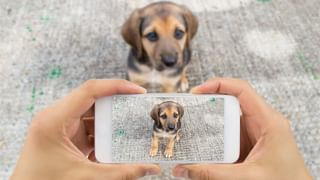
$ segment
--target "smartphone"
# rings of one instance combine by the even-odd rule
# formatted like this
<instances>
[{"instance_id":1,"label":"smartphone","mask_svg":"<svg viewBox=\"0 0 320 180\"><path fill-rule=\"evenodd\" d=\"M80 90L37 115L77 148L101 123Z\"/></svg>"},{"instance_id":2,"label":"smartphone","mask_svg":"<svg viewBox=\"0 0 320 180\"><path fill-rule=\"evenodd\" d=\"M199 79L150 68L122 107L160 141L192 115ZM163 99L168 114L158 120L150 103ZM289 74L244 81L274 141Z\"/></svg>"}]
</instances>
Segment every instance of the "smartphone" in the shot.
<instances>
[{"instance_id":1,"label":"smartphone","mask_svg":"<svg viewBox=\"0 0 320 180\"><path fill-rule=\"evenodd\" d=\"M116 95L102 98L97 100L95 104L95 156L98 161L104 163L163 163L167 162L174 163L233 163L238 159L240 148L240 108L238 100L234 96L207 94L203 95L183 94L178 93L176 94L151 94L129 95Z\"/></svg>"}]
</instances>

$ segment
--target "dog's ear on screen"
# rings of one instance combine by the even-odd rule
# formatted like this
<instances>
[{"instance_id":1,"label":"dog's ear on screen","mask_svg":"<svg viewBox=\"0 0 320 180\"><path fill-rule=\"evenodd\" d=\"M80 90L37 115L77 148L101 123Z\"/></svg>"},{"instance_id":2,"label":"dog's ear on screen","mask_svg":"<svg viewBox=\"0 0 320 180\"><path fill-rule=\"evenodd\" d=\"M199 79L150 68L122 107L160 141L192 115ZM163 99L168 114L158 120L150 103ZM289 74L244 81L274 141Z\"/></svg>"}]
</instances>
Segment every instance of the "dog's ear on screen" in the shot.
<instances>
[{"instance_id":1,"label":"dog's ear on screen","mask_svg":"<svg viewBox=\"0 0 320 180\"><path fill-rule=\"evenodd\" d=\"M133 50L133 54L139 59L142 55L142 47L141 36L140 27L142 19L140 14L140 10L138 9L136 9L129 17L123 25L122 27L121 34L124 40L131 46Z\"/></svg>"},{"instance_id":2,"label":"dog's ear on screen","mask_svg":"<svg viewBox=\"0 0 320 180\"><path fill-rule=\"evenodd\" d=\"M197 32L198 28L198 22L197 18L190 10L190 9L185 6L183 6L183 10L182 15L184 19L187 31L187 41L186 43L187 47L190 47L190 42L193 38Z\"/></svg>"},{"instance_id":3,"label":"dog's ear on screen","mask_svg":"<svg viewBox=\"0 0 320 180\"><path fill-rule=\"evenodd\" d=\"M183 118L182 117L184 114L184 108L179 104L178 103L177 107L179 114L179 118Z\"/></svg>"},{"instance_id":4,"label":"dog's ear on screen","mask_svg":"<svg viewBox=\"0 0 320 180\"><path fill-rule=\"evenodd\" d=\"M153 108L150 113L151 118L155 121L158 126L160 122L159 115L160 105L158 104L156 104Z\"/></svg>"}]
</instances>

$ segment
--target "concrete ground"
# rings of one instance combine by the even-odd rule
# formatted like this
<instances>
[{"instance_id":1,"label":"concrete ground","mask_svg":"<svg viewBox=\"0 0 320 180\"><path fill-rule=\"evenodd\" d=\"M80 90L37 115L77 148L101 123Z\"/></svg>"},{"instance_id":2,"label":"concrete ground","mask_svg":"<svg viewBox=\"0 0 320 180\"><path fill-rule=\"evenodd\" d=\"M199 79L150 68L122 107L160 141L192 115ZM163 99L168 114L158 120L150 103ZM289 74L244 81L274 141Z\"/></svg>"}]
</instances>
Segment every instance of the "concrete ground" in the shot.
<instances>
[{"instance_id":1,"label":"concrete ground","mask_svg":"<svg viewBox=\"0 0 320 180\"><path fill-rule=\"evenodd\" d=\"M120 28L125 19L132 10L154 1L140 0L90 0L58 0L54 1L18 0L0 0L0 113L2 117L0 121L0 179L7 179L15 166L26 132L27 128L36 112L65 95L88 79L95 78L124 78L126 71L126 60L128 48L120 36ZM320 52L320 2L316 0L278 0L175 0L190 7L199 18L199 31L193 42L194 53L188 74L191 86L197 85L212 77L218 76L239 78L248 80L271 105L290 119L291 126L298 144L306 163L312 174L317 179L320 175L320 110ZM162 177L155 177L150 179L174 179L169 176L172 165L163 165L164 173Z\"/></svg>"}]
</instances>

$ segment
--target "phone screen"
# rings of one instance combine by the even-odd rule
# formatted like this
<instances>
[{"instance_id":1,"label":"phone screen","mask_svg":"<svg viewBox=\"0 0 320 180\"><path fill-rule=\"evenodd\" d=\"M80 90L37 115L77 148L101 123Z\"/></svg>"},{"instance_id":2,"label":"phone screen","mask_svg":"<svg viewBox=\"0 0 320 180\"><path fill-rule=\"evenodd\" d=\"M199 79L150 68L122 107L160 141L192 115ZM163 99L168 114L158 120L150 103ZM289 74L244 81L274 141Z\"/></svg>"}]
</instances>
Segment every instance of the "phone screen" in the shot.
<instances>
[{"instance_id":1,"label":"phone screen","mask_svg":"<svg viewBox=\"0 0 320 180\"><path fill-rule=\"evenodd\" d=\"M179 160L196 161L212 161L219 162L223 161L224 157L224 98L207 95L200 96L178 97L153 97L131 96L114 96L112 100L112 106L111 110L112 118L112 162L131 162L154 161L175 161ZM155 152L151 157L151 150ZM167 154L171 154L170 158Z\"/></svg>"}]
</instances>

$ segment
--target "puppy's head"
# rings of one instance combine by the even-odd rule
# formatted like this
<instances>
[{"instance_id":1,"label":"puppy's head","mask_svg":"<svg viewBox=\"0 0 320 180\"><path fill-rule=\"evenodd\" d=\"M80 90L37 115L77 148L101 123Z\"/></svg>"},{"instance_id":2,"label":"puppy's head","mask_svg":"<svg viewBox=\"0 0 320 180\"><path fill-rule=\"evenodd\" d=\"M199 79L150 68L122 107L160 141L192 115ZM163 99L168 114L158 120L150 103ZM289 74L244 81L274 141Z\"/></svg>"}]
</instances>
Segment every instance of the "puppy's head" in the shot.
<instances>
[{"instance_id":1,"label":"puppy's head","mask_svg":"<svg viewBox=\"0 0 320 180\"><path fill-rule=\"evenodd\" d=\"M177 130L178 127L177 126L178 123L181 119L184 113L184 111L183 107L179 104L175 102L171 101L166 101L162 103L155 105L152 110L150 114L152 118L155 122L158 127L161 126L164 130L168 132Z\"/></svg>"},{"instance_id":2,"label":"puppy's head","mask_svg":"<svg viewBox=\"0 0 320 180\"><path fill-rule=\"evenodd\" d=\"M169 2L157 2L149 5L141 9L138 9L133 12L124 24L122 28L122 35L125 41L130 44L133 50L133 55L139 59L143 57L148 57L155 68L160 71L169 67L180 67L184 65L184 56L190 54L190 42L196 33L198 28L198 22L196 18L189 9L184 6L179 5Z\"/></svg>"}]
</instances>

